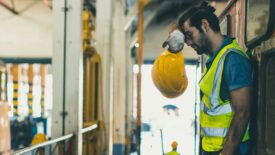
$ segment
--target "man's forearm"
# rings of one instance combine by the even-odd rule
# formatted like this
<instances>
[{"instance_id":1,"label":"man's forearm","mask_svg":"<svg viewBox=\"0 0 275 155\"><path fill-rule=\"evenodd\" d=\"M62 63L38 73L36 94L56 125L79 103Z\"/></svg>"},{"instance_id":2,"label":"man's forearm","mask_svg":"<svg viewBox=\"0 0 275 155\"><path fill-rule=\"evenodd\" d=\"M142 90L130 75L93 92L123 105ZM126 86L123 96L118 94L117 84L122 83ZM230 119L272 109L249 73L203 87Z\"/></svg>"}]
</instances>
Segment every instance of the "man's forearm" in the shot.
<instances>
[{"instance_id":1,"label":"man's forearm","mask_svg":"<svg viewBox=\"0 0 275 155\"><path fill-rule=\"evenodd\" d=\"M222 155L234 155L234 154L242 140L242 139L247 128L247 125L250 117L251 99L251 88L249 87L244 87L246 88L241 88L230 92L231 102L232 102L232 106L234 113L231 123L222 152Z\"/></svg>"},{"instance_id":2,"label":"man's forearm","mask_svg":"<svg viewBox=\"0 0 275 155\"><path fill-rule=\"evenodd\" d=\"M235 113L231 123L231 125L229 129L226 141L223 148L222 155L233 155L234 153L237 149L239 145L242 141L244 134L247 128L248 120L249 122L249 117L250 115L249 110L245 110L247 111L237 112Z\"/></svg>"}]
</instances>

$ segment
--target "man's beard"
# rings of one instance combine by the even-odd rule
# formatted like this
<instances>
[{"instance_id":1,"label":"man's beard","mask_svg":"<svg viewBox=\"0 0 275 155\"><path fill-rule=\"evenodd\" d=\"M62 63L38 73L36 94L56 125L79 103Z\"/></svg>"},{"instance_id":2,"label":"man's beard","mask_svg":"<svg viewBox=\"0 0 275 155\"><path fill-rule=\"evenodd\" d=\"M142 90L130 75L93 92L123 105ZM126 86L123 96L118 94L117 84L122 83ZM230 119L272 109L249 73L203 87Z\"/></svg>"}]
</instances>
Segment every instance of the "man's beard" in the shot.
<instances>
[{"instance_id":1,"label":"man's beard","mask_svg":"<svg viewBox=\"0 0 275 155\"><path fill-rule=\"evenodd\" d=\"M212 45L210 41L205 34L206 33L200 32L200 35L198 47L197 45L196 48L197 54L201 55L204 54L210 55L212 47Z\"/></svg>"}]
</instances>

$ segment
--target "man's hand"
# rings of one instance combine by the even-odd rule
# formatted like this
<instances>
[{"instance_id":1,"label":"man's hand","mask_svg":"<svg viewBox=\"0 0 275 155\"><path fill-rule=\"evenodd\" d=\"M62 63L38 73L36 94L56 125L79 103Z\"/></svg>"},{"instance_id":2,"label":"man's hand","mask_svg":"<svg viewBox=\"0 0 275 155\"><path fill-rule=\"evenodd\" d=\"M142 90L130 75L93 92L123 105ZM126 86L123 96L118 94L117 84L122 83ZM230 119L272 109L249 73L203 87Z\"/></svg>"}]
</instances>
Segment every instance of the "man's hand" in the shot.
<instances>
[{"instance_id":1,"label":"man's hand","mask_svg":"<svg viewBox=\"0 0 275 155\"><path fill-rule=\"evenodd\" d=\"M181 32L177 29L176 29L170 33L167 39L162 45L163 49L164 48L168 45L168 50L173 53L177 53L181 51L183 49L184 45L184 36L182 32Z\"/></svg>"}]
</instances>

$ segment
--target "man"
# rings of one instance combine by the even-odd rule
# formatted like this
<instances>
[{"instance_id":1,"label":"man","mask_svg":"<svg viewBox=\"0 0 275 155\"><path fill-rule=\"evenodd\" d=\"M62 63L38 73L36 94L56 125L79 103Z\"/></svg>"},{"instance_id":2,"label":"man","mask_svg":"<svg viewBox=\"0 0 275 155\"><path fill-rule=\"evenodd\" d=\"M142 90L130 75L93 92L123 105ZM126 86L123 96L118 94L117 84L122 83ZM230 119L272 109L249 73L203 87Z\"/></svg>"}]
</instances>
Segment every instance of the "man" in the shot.
<instances>
[{"instance_id":1,"label":"man","mask_svg":"<svg viewBox=\"0 0 275 155\"><path fill-rule=\"evenodd\" d=\"M201 154L204 155L247 155L249 150L249 143L248 124L250 116L251 97L252 71L248 57L235 40L221 34L220 30L218 17L214 13L215 9L204 1L201 6L190 9L181 16L178 21L178 27L183 32L185 39L185 43L190 46L200 55L205 54L209 56L209 58L206 63L204 74L199 84L201 92L200 120L201 132L201 147L202 145Z\"/></svg>"},{"instance_id":2,"label":"man","mask_svg":"<svg viewBox=\"0 0 275 155\"><path fill-rule=\"evenodd\" d=\"M177 148L178 144L176 141L174 141L171 143L172 151L167 153L165 154L167 155L181 155L177 152Z\"/></svg>"}]
</instances>

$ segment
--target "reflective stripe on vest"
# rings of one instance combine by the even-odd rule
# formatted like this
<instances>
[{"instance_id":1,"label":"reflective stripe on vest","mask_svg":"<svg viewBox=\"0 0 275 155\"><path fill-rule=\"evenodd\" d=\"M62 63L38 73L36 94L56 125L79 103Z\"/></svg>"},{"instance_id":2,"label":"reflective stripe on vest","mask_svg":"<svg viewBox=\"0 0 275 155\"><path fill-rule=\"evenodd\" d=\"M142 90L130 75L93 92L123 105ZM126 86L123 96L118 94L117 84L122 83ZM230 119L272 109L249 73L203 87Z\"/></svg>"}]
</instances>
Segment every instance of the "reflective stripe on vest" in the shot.
<instances>
[{"instance_id":1,"label":"reflective stripe on vest","mask_svg":"<svg viewBox=\"0 0 275 155\"><path fill-rule=\"evenodd\" d=\"M227 135L228 129L229 128L202 128L202 130L204 133L208 133L209 134L205 136L214 137L225 137Z\"/></svg>"},{"instance_id":2,"label":"reflective stripe on vest","mask_svg":"<svg viewBox=\"0 0 275 155\"><path fill-rule=\"evenodd\" d=\"M233 117L234 112L233 111L229 100L223 101L220 97L220 91L223 71L225 58L226 58L227 54L231 52L235 52L247 58L249 57L244 53L235 40L233 40L232 43L224 47L219 52L216 56L212 63L210 69L206 70L200 82L200 88L203 94L201 102L200 113L200 120L202 135L203 135L202 146L205 151L216 151L221 150L225 140L230 125ZM249 139L249 135L247 130L243 139L243 141Z\"/></svg>"},{"instance_id":3,"label":"reflective stripe on vest","mask_svg":"<svg viewBox=\"0 0 275 155\"><path fill-rule=\"evenodd\" d=\"M205 113L211 116L226 114L232 112L232 109L231 104L219 105L210 109L205 106L204 105L203 101L201 101L201 110Z\"/></svg>"}]
</instances>

